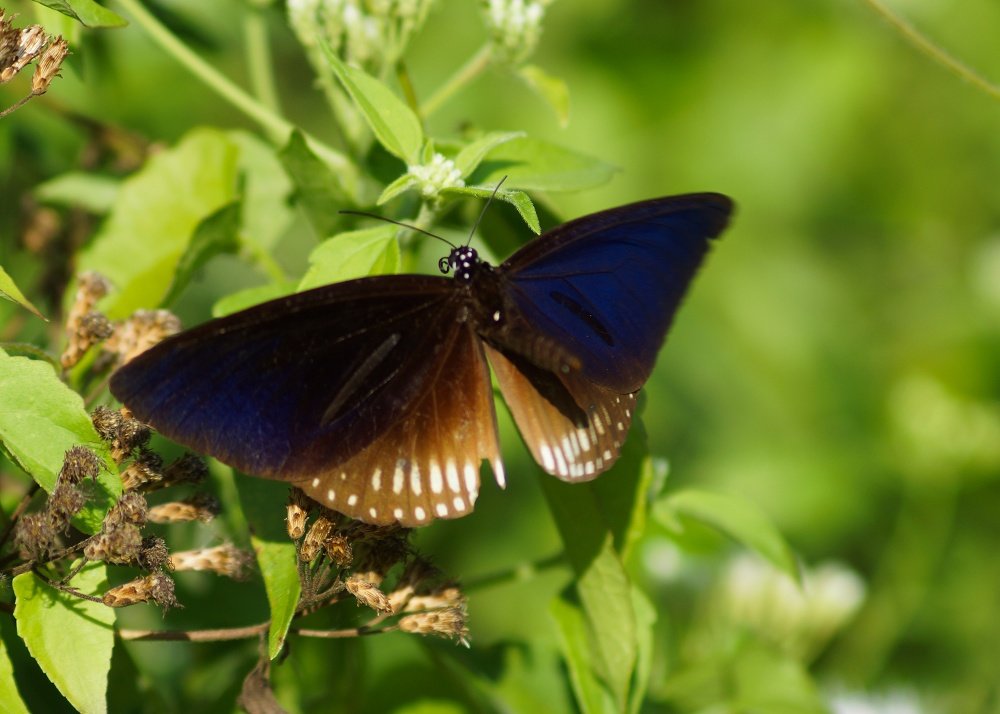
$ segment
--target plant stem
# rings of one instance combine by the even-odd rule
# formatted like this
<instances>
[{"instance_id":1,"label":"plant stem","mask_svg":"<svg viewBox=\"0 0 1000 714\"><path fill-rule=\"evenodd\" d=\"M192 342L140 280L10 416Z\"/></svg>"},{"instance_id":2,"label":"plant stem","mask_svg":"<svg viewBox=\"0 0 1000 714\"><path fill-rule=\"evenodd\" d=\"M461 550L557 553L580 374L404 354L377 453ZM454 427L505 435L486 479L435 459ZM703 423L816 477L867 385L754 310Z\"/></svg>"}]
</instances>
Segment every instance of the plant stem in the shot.
<instances>
[{"instance_id":1,"label":"plant stem","mask_svg":"<svg viewBox=\"0 0 1000 714\"><path fill-rule=\"evenodd\" d=\"M263 105L275 113L279 113L280 107L272 70L272 58L268 35L261 8L255 6L245 16L243 27L246 63L254 95Z\"/></svg>"},{"instance_id":2,"label":"plant stem","mask_svg":"<svg viewBox=\"0 0 1000 714\"><path fill-rule=\"evenodd\" d=\"M443 105L449 98L478 76L490 65L492 57L492 45L488 43L483 46L440 87L432 95L424 104L421 111L422 117L427 118Z\"/></svg>"},{"instance_id":3,"label":"plant stem","mask_svg":"<svg viewBox=\"0 0 1000 714\"><path fill-rule=\"evenodd\" d=\"M888 22L911 44L931 59L966 81L983 91L994 99L1000 99L1000 87L985 78L973 69L956 58L921 33L904 18L896 14L879 0L865 0L870 7Z\"/></svg>"},{"instance_id":4,"label":"plant stem","mask_svg":"<svg viewBox=\"0 0 1000 714\"><path fill-rule=\"evenodd\" d=\"M293 125L247 93L193 52L143 7L139 0L116 0L138 25L142 27L157 44L199 79L261 126L271 137L275 143L284 144L294 129ZM305 134L311 148L326 161L337 174L349 192L356 198L358 184L357 168L344 155L313 137Z\"/></svg>"}]
</instances>

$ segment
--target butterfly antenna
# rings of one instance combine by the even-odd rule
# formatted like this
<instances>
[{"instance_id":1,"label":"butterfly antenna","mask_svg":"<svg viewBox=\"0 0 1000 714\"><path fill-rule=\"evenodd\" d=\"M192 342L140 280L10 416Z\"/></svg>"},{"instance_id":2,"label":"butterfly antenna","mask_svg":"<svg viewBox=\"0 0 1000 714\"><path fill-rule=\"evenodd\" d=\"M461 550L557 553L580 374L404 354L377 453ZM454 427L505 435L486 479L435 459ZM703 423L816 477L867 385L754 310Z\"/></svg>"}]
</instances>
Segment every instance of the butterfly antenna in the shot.
<instances>
[{"instance_id":1,"label":"butterfly antenna","mask_svg":"<svg viewBox=\"0 0 1000 714\"><path fill-rule=\"evenodd\" d=\"M400 226L429 236L437 239L447 244L454 249L456 246L445 238L426 230L413 225L376 214L362 211L350 210L339 210L338 214L352 215L371 218Z\"/></svg>"},{"instance_id":2,"label":"butterfly antenna","mask_svg":"<svg viewBox=\"0 0 1000 714\"><path fill-rule=\"evenodd\" d=\"M487 210L494 199L501 186L507 178L505 175L498 183L484 206L470 232L465 245L468 245L485 215Z\"/></svg>"}]
</instances>

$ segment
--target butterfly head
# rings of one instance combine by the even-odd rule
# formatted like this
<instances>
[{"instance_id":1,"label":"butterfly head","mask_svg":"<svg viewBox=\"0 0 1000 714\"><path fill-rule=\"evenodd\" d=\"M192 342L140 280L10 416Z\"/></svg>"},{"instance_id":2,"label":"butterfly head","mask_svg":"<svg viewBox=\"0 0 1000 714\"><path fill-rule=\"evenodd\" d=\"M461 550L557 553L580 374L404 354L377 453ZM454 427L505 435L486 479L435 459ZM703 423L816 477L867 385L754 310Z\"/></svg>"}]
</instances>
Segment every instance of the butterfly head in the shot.
<instances>
[{"instance_id":1,"label":"butterfly head","mask_svg":"<svg viewBox=\"0 0 1000 714\"><path fill-rule=\"evenodd\" d=\"M454 270L456 278L460 281L466 283L471 282L476 267L480 262L477 251L469 246L461 246L453 248L447 258L442 258L439 262L439 268L441 272L446 274Z\"/></svg>"}]
</instances>

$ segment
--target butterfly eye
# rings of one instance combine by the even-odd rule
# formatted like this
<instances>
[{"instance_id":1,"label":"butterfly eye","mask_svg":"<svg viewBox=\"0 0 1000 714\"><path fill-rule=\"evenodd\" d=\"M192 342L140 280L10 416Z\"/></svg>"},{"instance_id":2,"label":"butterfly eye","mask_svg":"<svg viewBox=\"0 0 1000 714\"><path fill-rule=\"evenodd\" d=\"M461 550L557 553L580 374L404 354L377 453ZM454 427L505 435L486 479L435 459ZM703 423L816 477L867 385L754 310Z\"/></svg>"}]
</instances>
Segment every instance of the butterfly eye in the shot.
<instances>
[{"instance_id":1,"label":"butterfly eye","mask_svg":"<svg viewBox=\"0 0 1000 714\"><path fill-rule=\"evenodd\" d=\"M451 266L450 261L448 257L443 257L439 259L438 265L439 269L442 274L447 274L451 271Z\"/></svg>"}]
</instances>

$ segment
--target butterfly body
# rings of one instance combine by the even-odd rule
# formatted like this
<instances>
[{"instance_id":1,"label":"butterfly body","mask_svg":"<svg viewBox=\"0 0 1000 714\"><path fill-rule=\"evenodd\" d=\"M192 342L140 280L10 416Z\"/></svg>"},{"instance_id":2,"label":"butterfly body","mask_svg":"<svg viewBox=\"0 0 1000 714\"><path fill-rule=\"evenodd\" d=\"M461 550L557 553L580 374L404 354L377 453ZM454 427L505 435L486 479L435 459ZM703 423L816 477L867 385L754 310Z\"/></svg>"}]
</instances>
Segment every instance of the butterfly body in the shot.
<instances>
[{"instance_id":1,"label":"butterfly body","mask_svg":"<svg viewBox=\"0 0 1000 714\"><path fill-rule=\"evenodd\" d=\"M174 440L251 474L293 482L322 504L368 523L416 525L469 513L478 494L480 462L488 459L499 482L504 483L490 378L490 365L514 419L537 462L548 472L567 481L588 480L607 470L618 456L632 419L635 395L647 379L675 311L712 238L725 227L732 203L718 194L697 194L642 202L573 220L529 243L498 267L480 260L471 247L455 248L441 267L454 276L391 275L356 279L292 295L210 322L174 336L134 359L112 377L111 390L136 416Z\"/></svg>"}]
</instances>

